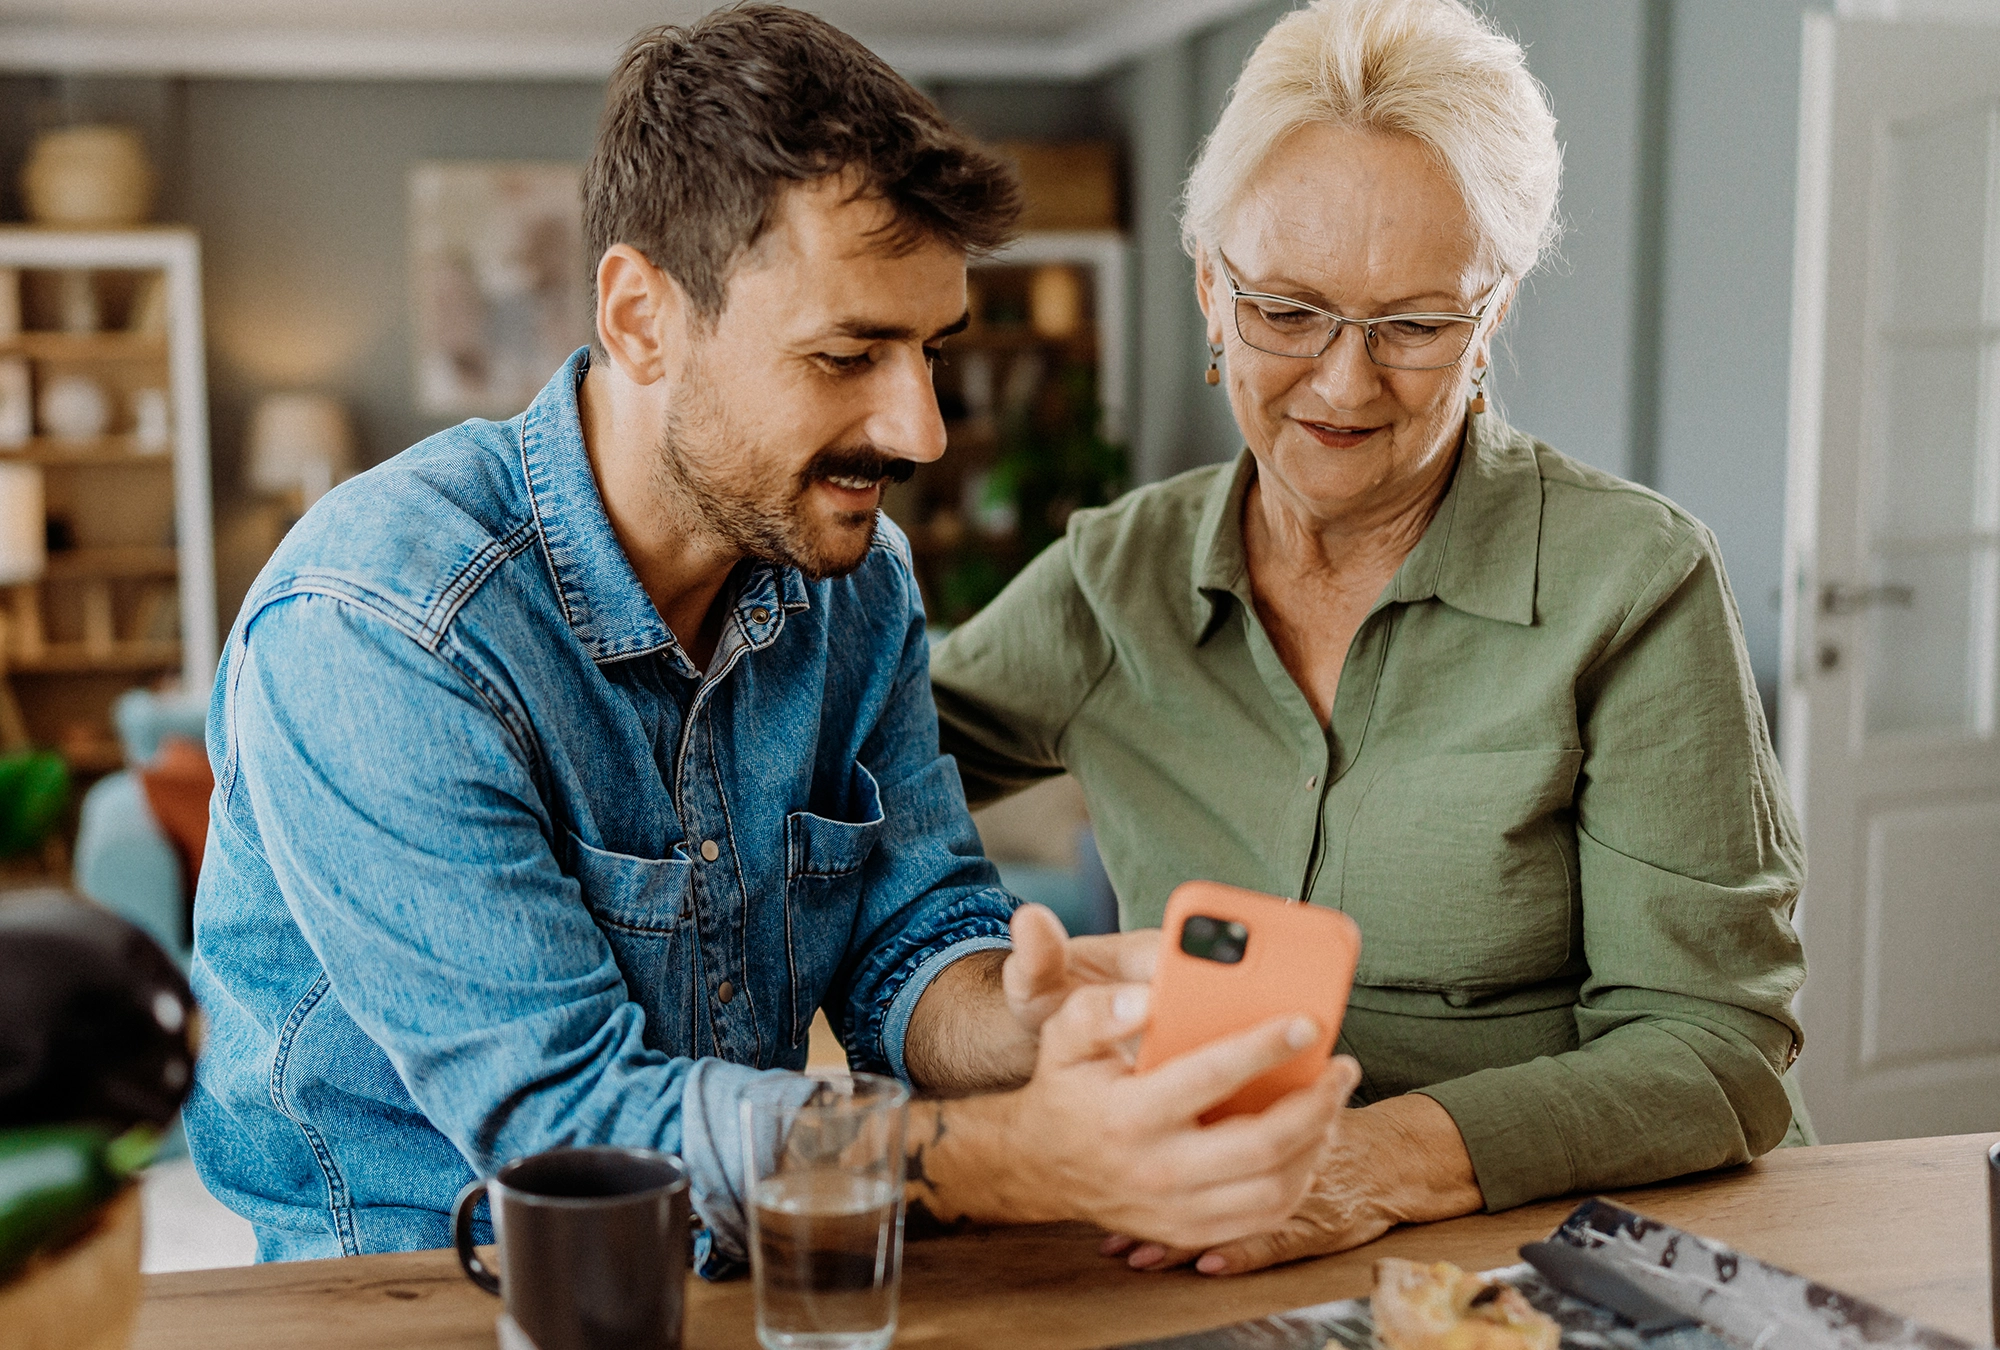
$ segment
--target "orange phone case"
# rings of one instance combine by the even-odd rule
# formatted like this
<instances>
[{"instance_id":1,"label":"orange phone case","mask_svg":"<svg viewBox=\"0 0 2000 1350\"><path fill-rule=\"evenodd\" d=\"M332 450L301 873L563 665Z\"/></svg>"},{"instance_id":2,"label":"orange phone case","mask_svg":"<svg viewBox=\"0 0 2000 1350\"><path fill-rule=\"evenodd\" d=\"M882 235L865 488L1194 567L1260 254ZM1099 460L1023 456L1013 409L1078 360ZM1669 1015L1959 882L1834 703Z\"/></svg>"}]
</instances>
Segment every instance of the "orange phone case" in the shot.
<instances>
[{"instance_id":1,"label":"orange phone case","mask_svg":"<svg viewBox=\"0 0 2000 1350\"><path fill-rule=\"evenodd\" d=\"M1190 880L1174 889L1166 909L1158 965L1151 986L1151 1015L1135 1065L1142 1072L1216 1040L1286 1015L1309 1014L1324 1028L1320 1040L1285 1063L1258 1077L1201 1117L1204 1123L1232 1115L1258 1112L1287 1093L1315 1081L1331 1055L1351 989L1361 945L1359 929L1347 914L1216 882ZM1249 932L1240 961L1227 964L1182 951L1182 927L1194 915L1242 924Z\"/></svg>"}]
</instances>

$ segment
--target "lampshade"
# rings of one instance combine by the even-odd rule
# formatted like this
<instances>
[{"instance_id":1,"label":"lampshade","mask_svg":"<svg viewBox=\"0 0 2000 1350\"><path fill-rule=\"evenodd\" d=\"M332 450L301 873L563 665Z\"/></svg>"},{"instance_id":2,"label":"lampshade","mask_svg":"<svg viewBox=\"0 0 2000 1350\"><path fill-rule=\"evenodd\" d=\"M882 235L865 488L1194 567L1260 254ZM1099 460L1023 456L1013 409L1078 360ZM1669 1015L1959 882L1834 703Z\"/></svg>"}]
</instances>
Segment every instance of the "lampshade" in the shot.
<instances>
[{"instance_id":1,"label":"lampshade","mask_svg":"<svg viewBox=\"0 0 2000 1350\"><path fill-rule=\"evenodd\" d=\"M249 431L249 479L257 491L278 492L300 489L308 506L353 469L354 435L345 406L330 396L308 393L285 393L266 396L254 410Z\"/></svg>"},{"instance_id":2,"label":"lampshade","mask_svg":"<svg viewBox=\"0 0 2000 1350\"><path fill-rule=\"evenodd\" d=\"M0 464L0 585L15 585L37 580L46 571L46 514L42 471L38 466L18 463Z\"/></svg>"},{"instance_id":3,"label":"lampshade","mask_svg":"<svg viewBox=\"0 0 2000 1350\"><path fill-rule=\"evenodd\" d=\"M1031 327L1037 335L1045 338L1063 340L1075 336L1083 325L1083 282L1075 268L1051 263L1036 269L1030 280L1029 303Z\"/></svg>"}]
</instances>

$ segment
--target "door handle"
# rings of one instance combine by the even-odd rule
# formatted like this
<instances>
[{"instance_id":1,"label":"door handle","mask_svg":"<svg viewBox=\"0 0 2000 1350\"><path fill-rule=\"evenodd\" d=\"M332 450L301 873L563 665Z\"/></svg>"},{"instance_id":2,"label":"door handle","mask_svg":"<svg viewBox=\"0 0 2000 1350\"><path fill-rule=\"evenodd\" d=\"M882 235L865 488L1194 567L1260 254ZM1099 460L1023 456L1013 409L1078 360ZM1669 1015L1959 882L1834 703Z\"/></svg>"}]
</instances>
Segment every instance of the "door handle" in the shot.
<instances>
[{"instance_id":1,"label":"door handle","mask_svg":"<svg viewBox=\"0 0 2000 1350\"><path fill-rule=\"evenodd\" d=\"M1915 591L1913 587L1901 584L1888 584L1871 587L1849 587L1836 583L1829 583L1820 588L1819 609L1822 614L1830 616L1852 615L1875 605L1887 605L1905 608L1913 607L1915 600Z\"/></svg>"}]
</instances>

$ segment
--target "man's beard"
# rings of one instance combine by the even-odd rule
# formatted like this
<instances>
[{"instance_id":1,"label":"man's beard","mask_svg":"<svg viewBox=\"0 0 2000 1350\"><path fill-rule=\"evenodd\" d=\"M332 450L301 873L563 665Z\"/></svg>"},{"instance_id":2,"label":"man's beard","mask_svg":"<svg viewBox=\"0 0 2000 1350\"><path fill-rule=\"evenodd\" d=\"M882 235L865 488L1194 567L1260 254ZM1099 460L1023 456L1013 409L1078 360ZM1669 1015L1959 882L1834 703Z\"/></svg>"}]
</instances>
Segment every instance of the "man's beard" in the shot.
<instances>
[{"instance_id":1,"label":"man's beard","mask_svg":"<svg viewBox=\"0 0 2000 1350\"><path fill-rule=\"evenodd\" d=\"M831 478L907 481L915 464L867 445L823 448L789 481L779 469L753 470L759 457L733 425L698 361L691 364L674 397L660 439L655 480L666 498L678 504L697 525L735 552L783 566L792 566L814 580L847 575L860 565L874 541L876 511L835 513L826 526L816 526L809 513L808 496L815 482Z\"/></svg>"}]
</instances>

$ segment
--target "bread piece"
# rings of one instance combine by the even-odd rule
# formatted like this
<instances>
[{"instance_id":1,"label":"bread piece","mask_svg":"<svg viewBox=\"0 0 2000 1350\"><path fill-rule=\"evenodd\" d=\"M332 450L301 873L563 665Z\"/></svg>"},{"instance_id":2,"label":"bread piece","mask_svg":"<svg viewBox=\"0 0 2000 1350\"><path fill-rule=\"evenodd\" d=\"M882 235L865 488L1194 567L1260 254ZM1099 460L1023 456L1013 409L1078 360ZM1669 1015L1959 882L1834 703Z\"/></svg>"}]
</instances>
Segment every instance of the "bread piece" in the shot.
<instances>
[{"instance_id":1,"label":"bread piece","mask_svg":"<svg viewBox=\"0 0 2000 1350\"><path fill-rule=\"evenodd\" d=\"M1377 1337L1390 1350L1557 1350L1561 1333L1556 1322L1531 1307L1516 1288L1467 1273L1449 1262L1427 1264L1385 1257L1376 1261L1370 1304Z\"/></svg>"}]
</instances>

